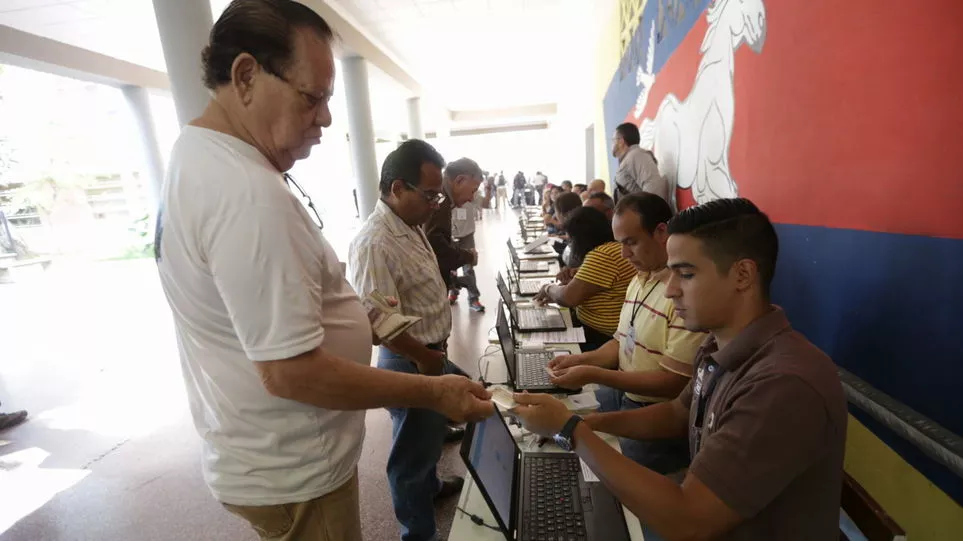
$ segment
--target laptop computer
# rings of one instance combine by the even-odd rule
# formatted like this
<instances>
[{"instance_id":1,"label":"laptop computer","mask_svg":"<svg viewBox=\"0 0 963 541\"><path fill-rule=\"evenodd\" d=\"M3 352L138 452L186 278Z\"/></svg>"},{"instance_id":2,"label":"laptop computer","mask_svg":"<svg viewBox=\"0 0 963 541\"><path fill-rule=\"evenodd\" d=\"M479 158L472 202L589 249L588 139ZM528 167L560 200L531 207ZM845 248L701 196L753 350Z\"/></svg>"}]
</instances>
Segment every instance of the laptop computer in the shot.
<instances>
[{"instance_id":1,"label":"laptop computer","mask_svg":"<svg viewBox=\"0 0 963 541\"><path fill-rule=\"evenodd\" d=\"M549 272L549 261L544 261L520 260L520 259L514 246L508 239L507 244L512 261L517 271L521 273L528 273Z\"/></svg>"},{"instance_id":2,"label":"laptop computer","mask_svg":"<svg viewBox=\"0 0 963 541\"><path fill-rule=\"evenodd\" d=\"M548 244L551 238L547 233L542 235L541 235L533 240L528 241L523 248L523 253L530 255L550 255L555 253L554 248Z\"/></svg>"},{"instance_id":3,"label":"laptop computer","mask_svg":"<svg viewBox=\"0 0 963 541\"><path fill-rule=\"evenodd\" d=\"M560 355L568 354L570 352L563 350L539 349L516 349L517 343L509 325L509 320L505 313L503 301L499 301L496 319L496 332L498 341L501 347L512 387L517 391L561 393L572 394L581 391L561 388L552 384L545 368L551 360Z\"/></svg>"},{"instance_id":4,"label":"laptop computer","mask_svg":"<svg viewBox=\"0 0 963 541\"><path fill-rule=\"evenodd\" d=\"M626 541L630 539L621 504L601 482L586 482L581 474L580 459L573 453L522 453L497 407L496 412L485 420L468 425L460 450L461 457L507 541L575 540L596 541Z\"/></svg>"},{"instance_id":5,"label":"laptop computer","mask_svg":"<svg viewBox=\"0 0 963 541\"><path fill-rule=\"evenodd\" d=\"M520 296L525 297L532 297L536 295L544 285L555 283L555 278L519 278L515 273L513 267L510 265L506 267L506 275L510 289Z\"/></svg>"},{"instance_id":6,"label":"laptop computer","mask_svg":"<svg viewBox=\"0 0 963 541\"><path fill-rule=\"evenodd\" d=\"M510 291L502 275L498 273L496 277L496 285L504 303L509 309L514 326L521 332L548 331L561 331L567 328L560 309L554 307L518 306L513 299Z\"/></svg>"}]
</instances>

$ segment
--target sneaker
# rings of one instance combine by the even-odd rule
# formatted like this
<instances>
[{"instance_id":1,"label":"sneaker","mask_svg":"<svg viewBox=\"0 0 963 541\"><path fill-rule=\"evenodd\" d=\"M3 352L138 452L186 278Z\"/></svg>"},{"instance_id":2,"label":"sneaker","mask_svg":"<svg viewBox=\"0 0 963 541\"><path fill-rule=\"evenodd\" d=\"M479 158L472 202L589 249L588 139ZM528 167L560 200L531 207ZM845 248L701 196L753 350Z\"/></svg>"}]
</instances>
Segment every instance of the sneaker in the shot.
<instances>
[{"instance_id":1,"label":"sneaker","mask_svg":"<svg viewBox=\"0 0 963 541\"><path fill-rule=\"evenodd\" d=\"M478 300L470 301L469 309L473 311L481 313L485 312L485 306L481 304Z\"/></svg>"},{"instance_id":2,"label":"sneaker","mask_svg":"<svg viewBox=\"0 0 963 541\"><path fill-rule=\"evenodd\" d=\"M455 291L450 291L448 297L448 298L450 305L452 305L456 304L458 297L458 293Z\"/></svg>"},{"instance_id":3,"label":"sneaker","mask_svg":"<svg viewBox=\"0 0 963 541\"><path fill-rule=\"evenodd\" d=\"M462 477L452 476L454 477L445 477L441 479L441 487L433 499L437 502L460 494L463 486L464 486L464 478Z\"/></svg>"}]
</instances>

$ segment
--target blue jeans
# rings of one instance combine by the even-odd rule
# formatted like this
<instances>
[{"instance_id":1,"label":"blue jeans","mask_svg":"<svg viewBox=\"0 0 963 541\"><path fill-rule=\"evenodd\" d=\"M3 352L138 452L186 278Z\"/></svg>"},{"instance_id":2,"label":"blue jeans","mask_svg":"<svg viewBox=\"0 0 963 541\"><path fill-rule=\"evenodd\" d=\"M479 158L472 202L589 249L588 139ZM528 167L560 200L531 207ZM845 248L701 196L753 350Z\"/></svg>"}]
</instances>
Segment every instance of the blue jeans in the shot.
<instances>
[{"instance_id":1,"label":"blue jeans","mask_svg":"<svg viewBox=\"0 0 963 541\"><path fill-rule=\"evenodd\" d=\"M664 475L676 472L688 466L690 461L688 443L687 438L641 440L618 438L623 454L643 466ZM621 411L629 411L639 409L654 403L638 403L623 395L621 399Z\"/></svg>"},{"instance_id":2,"label":"blue jeans","mask_svg":"<svg viewBox=\"0 0 963 541\"><path fill-rule=\"evenodd\" d=\"M444 439L447 429L447 420L443 415L432 410L415 408L388 408L393 428L393 439L386 469L396 517L400 524L402 541L434 541L436 537L436 528L434 516L434 498L442 486L435 470L441 456ZM412 374L418 373L414 363L382 346L379 352L378 366L383 369ZM445 365L445 374L464 373L447 359Z\"/></svg>"}]
</instances>

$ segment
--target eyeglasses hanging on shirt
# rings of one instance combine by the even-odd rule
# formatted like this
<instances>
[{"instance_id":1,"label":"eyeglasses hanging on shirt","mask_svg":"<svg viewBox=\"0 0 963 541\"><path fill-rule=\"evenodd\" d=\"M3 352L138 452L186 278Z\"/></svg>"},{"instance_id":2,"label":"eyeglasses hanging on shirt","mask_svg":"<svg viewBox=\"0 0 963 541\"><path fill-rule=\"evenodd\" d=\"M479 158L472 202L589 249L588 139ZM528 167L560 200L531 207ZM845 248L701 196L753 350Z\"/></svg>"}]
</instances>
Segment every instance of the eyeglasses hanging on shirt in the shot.
<instances>
[{"instance_id":1,"label":"eyeglasses hanging on shirt","mask_svg":"<svg viewBox=\"0 0 963 541\"><path fill-rule=\"evenodd\" d=\"M292 185L299 193L302 200L302 204L312 212L316 224L322 231L324 226L323 222L310 196L304 191L290 174L284 172L283 179L290 189Z\"/></svg>"}]
</instances>

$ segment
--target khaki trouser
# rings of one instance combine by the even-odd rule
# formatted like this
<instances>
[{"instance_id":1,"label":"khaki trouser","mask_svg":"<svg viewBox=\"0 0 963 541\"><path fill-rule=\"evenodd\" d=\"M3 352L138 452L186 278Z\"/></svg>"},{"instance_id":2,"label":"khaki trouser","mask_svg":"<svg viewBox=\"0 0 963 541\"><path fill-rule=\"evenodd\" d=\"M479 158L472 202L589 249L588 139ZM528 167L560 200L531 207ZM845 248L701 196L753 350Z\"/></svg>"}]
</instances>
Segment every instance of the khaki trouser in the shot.
<instances>
[{"instance_id":1,"label":"khaki trouser","mask_svg":"<svg viewBox=\"0 0 963 541\"><path fill-rule=\"evenodd\" d=\"M263 541L362 541L360 519L358 476L356 471L350 480L333 492L306 502L264 506L240 506L222 503L227 510L249 522Z\"/></svg>"}]
</instances>

